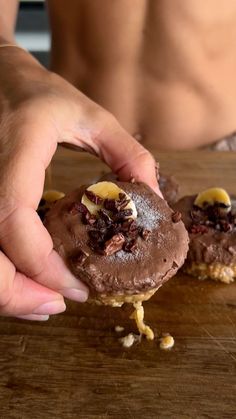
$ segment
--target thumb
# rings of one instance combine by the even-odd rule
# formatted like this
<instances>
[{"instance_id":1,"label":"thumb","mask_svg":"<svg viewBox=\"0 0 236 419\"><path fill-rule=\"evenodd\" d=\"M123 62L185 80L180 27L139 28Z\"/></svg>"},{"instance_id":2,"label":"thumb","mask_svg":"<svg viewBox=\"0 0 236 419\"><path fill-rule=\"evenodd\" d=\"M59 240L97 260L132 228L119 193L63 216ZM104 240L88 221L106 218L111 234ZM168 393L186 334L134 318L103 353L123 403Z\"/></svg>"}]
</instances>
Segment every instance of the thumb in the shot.
<instances>
[{"instance_id":1,"label":"thumb","mask_svg":"<svg viewBox=\"0 0 236 419\"><path fill-rule=\"evenodd\" d=\"M158 194L162 197L157 180L156 169L156 163L152 155L147 150L122 128L115 118L111 117L111 121L100 134L96 137L95 142L99 150L100 157L111 167L112 171L118 175L121 180L128 181L132 177L137 181L144 182L154 190Z\"/></svg>"}]
</instances>

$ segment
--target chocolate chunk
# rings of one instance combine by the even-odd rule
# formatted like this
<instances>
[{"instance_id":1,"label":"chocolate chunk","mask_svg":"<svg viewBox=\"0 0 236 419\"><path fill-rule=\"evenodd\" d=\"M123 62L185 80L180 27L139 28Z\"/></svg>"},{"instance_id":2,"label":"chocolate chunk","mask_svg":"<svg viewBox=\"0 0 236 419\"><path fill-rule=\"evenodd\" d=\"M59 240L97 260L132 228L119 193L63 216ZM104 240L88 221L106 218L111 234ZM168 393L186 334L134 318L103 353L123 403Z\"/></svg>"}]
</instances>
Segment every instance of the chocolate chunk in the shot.
<instances>
[{"instance_id":1,"label":"chocolate chunk","mask_svg":"<svg viewBox=\"0 0 236 419\"><path fill-rule=\"evenodd\" d=\"M172 215L172 219L173 223L176 223L180 221L182 217L181 213L179 211L175 211Z\"/></svg>"},{"instance_id":2,"label":"chocolate chunk","mask_svg":"<svg viewBox=\"0 0 236 419\"><path fill-rule=\"evenodd\" d=\"M219 225L220 223L221 230L225 232L230 231L232 230L232 226L231 225L228 221L224 220L220 220Z\"/></svg>"},{"instance_id":3,"label":"chocolate chunk","mask_svg":"<svg viewBox=\"0 0 236 419\"><path fill-rule=\"evenodd\" d=\"M132 227L131 226L134 222L136 226L136 222L131 218L129 218L122 222L121 227L121 231L124 233L128 233Z\"/></svg>"},{"instance_id":4,"label":"chocolate chunk","mask_svg":"<svg viewBox=\"0 0 236 419\"><path fill-rule=\"evenodd\" d=\"M130 239L135 239L137 238L139 233L140 233L139 229L135 220L130 219L123 222L122 221L121 227L121 231Z\"/></svg>"},{"instance_id":5,"label":"chocolate chunk","mask_svg":"<svg viewBox=\"0 0 236 419\"><path fill-rule=\"evenodd\" d=\"M83 221L84 223L89 225L92 226L96 223L97 220L95 215L89 213L89 211L86 211L88 212L84 214L83 217Z\"/></svg>"},{"instance_id":6,"label":"chocolate chunk","mask_svg":"<svg viewBox=\"0 0 236 419\"><path fill-rule=\"evenodd\" d=\"M142 229L140 234L142 238L146 241L147 241L151 234L151 231L147 229L143 228Z\"/></svg>"},{"instance_id":7,"label":"chocolate chunk","mask_svg":"<svg viewBox=\"0 0 236 419\"><path fill-rule=\"evenodd\" d=\"M127 252L132 253L137 249L137 245L136 240L129 240L125 242L123 246L123 250Z\"/></svg>"},{"instance_id":8,"label":"chocolate chunk","mask_svg":"<svg viewBox=\"0 0 236 419\"><path fill-rule=\"evenodd\" d=\"M132 209L125 209L121 211L120 211L116 214L114 215L113 220L116 221L124 220L127 217L131 216L133 212Z\"/></svg>"},{"instance_id":9,"label":"chocolate chunk","mask_svg":"<svg viewBox=\"0 0 236 419\"><path fill-rule=\"evenodd\" d=\"M108 212L104 209L100 209L98 212L98 214L101 218L105 222L107 226L111 225L112 221L111 217L110 217Z\"/></svg>"},{"instance_id":10,"label":"chocolate chunk","mask_svg":"<svg viewBox=\"0 0 236 419\"><path fill-rule=\"evenodd\" d=\"M117 252L122 249L122 247L125 241L125 237L121 233L117 233L119 234L114 235L111 239L105 242L104 249L104 255L109 256Z\"/></svg>"},{"instance_id":11,"label":"chocolate chunk","mask_svg":"<svg viewBox=\"0 0 236 419\"><path fill-rule=\"evenodd\" d=\"M130 199L128 199L124 193L119 193L119 199L106 199L104 202L104 208L114 213L116 213L124 209L130 201Z\"/></svg>"},{"instance_id":12,"label":"chocolate chunk","mask_svg":"<svg viewBox=\"0 0 236 419\"><path fill-rule=\"evenodd\" d=\"M117 212L116 205L116 201L113 199L105 199L104 204L104 208L109 211L113 212Z\"/></svg>"},{"instance_id":13,"label":"chocolate chunk","mask_svg":"<svg viewBox=\"0 0 236 419\"><path fill-rule=\"evenodd\" d=\"M88 209L87 208L83 203L79 202L75 202L70 206L69 213L73 215L80 213L82 214L86 214L88 213Z\"/></svg>"},{"instance_id":14,"label":"chocolate chunk","mask_svg":"<svg viewBox=\"0 0 236 419\"><path fill-rule=\"evenodd\" d=\"M98 242L98 243L103 241L105 236L105 232L100 231L102 230L93 229L88 231L89 238L94 242Z\"/></svg>"},{"instance_id":15,"label":"chocolate chunk","mask_svg":"<svg viewBox=\"0 0 236 419\"><path fill-rule=\"evenodd\" d=\"M93 203L97 205L101 205L104 201L102 198L95 194L91 191L87 190L85 190L85 194L88 199Z\"/></svg>"},{"instance_id":16,"label":"chocolate chunk","mask_svg":"<svg viewBox=\"0 0 236 419\"><path fill-rule=\"evenodd\" d=\"M111 237L116 234L120 232L122 232L121 225L120 223L112 223L108 228L108 235Z\"/></svg>"},{"instance_id":17,"label":"chocolate chunk","mask_svg":"<svg viewBox=\"0 0 236 419\"><path fill-rule=\"evenodd\" d=\"M126 194L124 193L119 193L119 200L121 201L125 199L126 199Z\"/></svg>"}]
</instances>

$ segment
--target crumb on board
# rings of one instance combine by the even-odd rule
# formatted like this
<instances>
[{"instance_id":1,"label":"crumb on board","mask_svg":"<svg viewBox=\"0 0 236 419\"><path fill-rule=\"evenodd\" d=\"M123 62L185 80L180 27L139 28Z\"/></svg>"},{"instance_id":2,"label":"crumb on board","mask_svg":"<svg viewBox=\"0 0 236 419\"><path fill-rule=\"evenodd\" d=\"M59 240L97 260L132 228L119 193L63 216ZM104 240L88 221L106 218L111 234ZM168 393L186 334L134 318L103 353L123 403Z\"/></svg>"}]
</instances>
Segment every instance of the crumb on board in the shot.
<instances>
[{"instance_id":1,"label":"crumb on board","mask_svg":"<svg viewBox=\"0 0 236 419\"><path fill-rule=\"evenodd\" d=\"M160 339L160 348L164 350L171 349L174 345L175 341L174 343L174 338L169 334L163 334L163 335Z\"/></svg>"},{"instance_id":2,"label":"crumb on board","mask_svg":"<svg viewBox=\"0 0 236 419\"><path fill-rule=\"evenodd\" d=\"M122 326L117 325L116 327L115 325L115 332L119 333L124 331L124 327Z\"/></svg>"},{"instance_id":3,"label":"crumb on board","mask_svg":"<svg viewBox=\"0 0 236 419\"><path fill-rule=\"evenodd\" d=\"M123 347L127 348L131 347L134 343L140 340L140 335L136 335L132 333L130 333L124 337L120 338L120 342L122 343Z\"/></svg>"}]
</instances>

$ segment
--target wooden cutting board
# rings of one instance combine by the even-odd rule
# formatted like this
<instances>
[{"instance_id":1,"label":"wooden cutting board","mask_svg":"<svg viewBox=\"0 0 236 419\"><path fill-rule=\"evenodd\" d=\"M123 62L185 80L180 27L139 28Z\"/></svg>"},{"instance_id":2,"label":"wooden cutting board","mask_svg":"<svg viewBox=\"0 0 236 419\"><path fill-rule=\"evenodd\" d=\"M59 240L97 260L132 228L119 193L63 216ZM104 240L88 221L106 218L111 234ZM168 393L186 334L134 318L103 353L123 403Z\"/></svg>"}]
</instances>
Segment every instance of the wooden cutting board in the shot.
<instances>
[{"instance_id":1,"label":"wooden cutting board","mask_svg":"<svg viewBox=\"0 0 236 419\"><path fill-rule=\"evenodd\" d=\"M95 307L85 304L67 303L67 312L53 317L46 323L34 323L13 319L0 318L0 419L17 418L43 419L60 418L143 418L236 418L236 283L228 286L207 281L201 282L186 276L179 274L159 290L153 298L145 304L146 321L153 327L157 335L168 331L175 339L175 347L170 351L161 351L157 339L151 342L145 340L129 349L123 349L114 330L115 325L125 326L125 333L136 330L132 321L128 319L130 311L129 307L120 308ZM232 153L164 153L157 155L164 173L173 173L181 184L181 194L197 192L207 186L222 186L235 194L236 155ZM105 168L98 160L83 153L59 150L53 162L53 186L67 192L83 182L94 181Z\"/></svg>"}]
</instances>

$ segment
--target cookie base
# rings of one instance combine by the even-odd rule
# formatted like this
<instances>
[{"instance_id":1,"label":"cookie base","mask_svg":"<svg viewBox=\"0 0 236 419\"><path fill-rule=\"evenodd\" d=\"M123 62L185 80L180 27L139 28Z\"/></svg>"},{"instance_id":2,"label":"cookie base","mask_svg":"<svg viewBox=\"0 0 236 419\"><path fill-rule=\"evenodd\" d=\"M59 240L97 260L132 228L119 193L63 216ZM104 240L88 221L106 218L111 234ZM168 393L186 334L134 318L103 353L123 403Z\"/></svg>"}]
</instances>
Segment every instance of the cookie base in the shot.
<instances>
[{"instance_id":1,"label":"cookie base","mask_svg":"<svg viewBox=\"0 0 236 419\"><path fill-rule=\"evenodd\" d=\"M103 294L97 295L93 298L89 298L88 302L90 303L94 303L100 305L108 305L114 307L120 307L125 303L134 304L140 302L146 301L151 298L158 289L159 287L154 288L154 289L147 291L143 293L126 295L109 295Z\"/></svg>"},{"instance_id":2,"label":"cookie base","mask_svg":"<svg viewBox=\"0 0 236 419\"><path fill-rule=\"evenodd\" d=\"M236 276L236 264L232 264L228 266L220 263L216 262L210 264L204 263L200 263L192 262L191 264L187 264L183 267L183 271L190 275L194 276L201 280L207 279L211 279L213 280L222 282L226 284L229 284L233 282Z\"/></svg>"}]
</instances>

